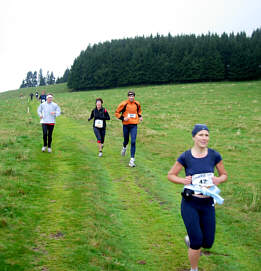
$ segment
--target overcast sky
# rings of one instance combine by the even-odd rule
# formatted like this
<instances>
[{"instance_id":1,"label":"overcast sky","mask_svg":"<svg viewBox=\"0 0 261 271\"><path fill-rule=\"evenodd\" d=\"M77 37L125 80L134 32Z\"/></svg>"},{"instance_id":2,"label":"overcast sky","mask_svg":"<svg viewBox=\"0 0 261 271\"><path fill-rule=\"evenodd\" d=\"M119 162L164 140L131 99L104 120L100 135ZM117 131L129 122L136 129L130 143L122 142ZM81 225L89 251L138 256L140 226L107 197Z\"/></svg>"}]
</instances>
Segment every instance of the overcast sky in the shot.
<instances>
[{"instance_id":1,"label":"overcast sky","mask_svg":"<svg viewBox=\"0 0 261 271\"><path fill-rule=\"evenodd\" d=\"M70 68L75 58L90 44L124 38L144 35L146 36L159 34L166 35L170 33L174 36L178 34L205 34L209 32L218 34L244 31L249 35L256 29L261 27L261 0L130 0L18 0L1 0L0 5L0 92L19 88L28 71L38 71L41 67L45 76L47 70L53 71L55 76L62 76L66 68Z\"/></svg>"}]
</instances>

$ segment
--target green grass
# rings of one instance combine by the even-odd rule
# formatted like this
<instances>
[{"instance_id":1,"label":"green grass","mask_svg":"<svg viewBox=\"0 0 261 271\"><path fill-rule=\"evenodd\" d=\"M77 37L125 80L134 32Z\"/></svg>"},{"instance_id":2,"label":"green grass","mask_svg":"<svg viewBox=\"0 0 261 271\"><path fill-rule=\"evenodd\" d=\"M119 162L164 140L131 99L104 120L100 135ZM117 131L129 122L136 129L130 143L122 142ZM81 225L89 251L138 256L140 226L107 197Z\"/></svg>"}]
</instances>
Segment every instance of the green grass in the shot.
<instances>
[{"instance_id":1,"label":"green grass","mask_svg":"<svg viewBox=\"0 0 261 271\"><path fill-rule=\"evenodd\" d=\"M138 129L136 161L137 168L128 168L129 149L126 157L120 157L120 151L122 144L122 125L114 116L115 108L126 96L128 88L83 92L70 92L64 84L46 87L46 92L53 92L57 103L61 106L63 114L58 118L54 131L53 154L41 153L42 135L36 110L38 101L28 102L30 89L0 93L0 271L36 270L51 271L97 270L152 271L189 270L186 248L183 241L185 230L180 214L180 192L182 188L167 181L166 175L180 153L192 146L191 129L195 123L206 123L210 129L210 147L219 151L222 155L229 177L227 182L221 185L222 195L225 199L224 205L216 206L217 222L216 240L212 249L203 255L200 260L200 270L208 271L213 270L258 270L261 263L261 200L260 196L261 132L261 82L189 84L135 87L136 97L142 106L144 120ZM108 125L103 158L99 158L91 123L87 121L95 102L95 97L102 97L111 117ZM23 97L18 98L22 91Z\"/></svg>"}]
</instances>

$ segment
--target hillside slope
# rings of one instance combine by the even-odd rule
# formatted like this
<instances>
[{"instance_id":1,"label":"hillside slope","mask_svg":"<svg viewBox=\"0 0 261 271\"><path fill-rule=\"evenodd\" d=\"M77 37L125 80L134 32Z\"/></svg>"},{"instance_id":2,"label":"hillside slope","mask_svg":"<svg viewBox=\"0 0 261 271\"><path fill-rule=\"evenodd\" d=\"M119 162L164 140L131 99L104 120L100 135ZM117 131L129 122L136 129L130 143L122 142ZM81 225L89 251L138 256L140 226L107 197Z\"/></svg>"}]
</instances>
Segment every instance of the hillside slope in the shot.
<instances>
[{"instance_id":1,"label":"hillside slope","mask_svg":"<svg viewBox=\"0 0 261 271\"><path fill-rule=\"evenodd\" d=\"M54 132L53 153L41 153L42 139L41 129L36 111L39 101L28 101L29 89L25 90L24 97L19 98L19 92L4 93L0 95L0 150L1 154L0 167L0 270L45 270L80 270L121 270L136 271L161 270L189 270L186 248L183 241L185 230L180 214L180 193L182 186L171 184L166 177L168 171L180 153L192 145L191 130L195 123L206 123L210 128L210 147L219 151L222 155L230 179L220 187L225 201L224 205L216 206L217 218L217 232L215 244L211 250L205 251L200 261L200 270L257 270L261 263L260 255L261 247L261 201L260 197L261 127L261 82L196 84L153 86L135 88L137 100L142 104L144 121L139 126L137 143L136 168L128 168L129 149L126 157L120 157L122 142L122 129L120 121L114 117L114 112L119 102L126 98L127 88L75 93L68 92L65 86L54 87L55 101L62 107L62 114L57 120ZM91 124L87 120L94 106L96 97L102 97L111 116L108 126L103 157L99 158L96 143Z\"/></svg>"}]
</instances>

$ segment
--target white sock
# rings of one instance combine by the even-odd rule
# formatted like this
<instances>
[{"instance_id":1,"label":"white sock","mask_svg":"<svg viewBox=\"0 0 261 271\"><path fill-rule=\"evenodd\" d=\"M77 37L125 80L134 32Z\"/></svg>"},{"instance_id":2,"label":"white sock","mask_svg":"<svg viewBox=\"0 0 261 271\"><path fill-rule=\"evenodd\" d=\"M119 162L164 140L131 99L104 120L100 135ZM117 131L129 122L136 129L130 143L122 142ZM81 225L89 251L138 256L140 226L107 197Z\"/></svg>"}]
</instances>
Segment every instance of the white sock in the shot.
<instances>
[{"instance_id":1,"label":"white sock","mask_svg":"<svg viewBox=\"0 0 261 271\"><path fill-rule=\"evenodd\" d=\"M198 271L198 268L194 269L192 267L190 271Z\"/></svg>"}]
</instances>

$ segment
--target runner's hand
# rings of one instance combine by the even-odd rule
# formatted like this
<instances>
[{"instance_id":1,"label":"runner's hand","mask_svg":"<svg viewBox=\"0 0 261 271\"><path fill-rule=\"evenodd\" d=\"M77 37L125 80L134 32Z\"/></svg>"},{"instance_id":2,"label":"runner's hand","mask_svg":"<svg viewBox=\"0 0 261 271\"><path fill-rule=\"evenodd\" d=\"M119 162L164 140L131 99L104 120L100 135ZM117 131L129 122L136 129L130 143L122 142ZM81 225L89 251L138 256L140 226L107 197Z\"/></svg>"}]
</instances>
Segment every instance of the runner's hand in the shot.
<instances>
[{"instance_id":1,"label":"runner's hand","mask_svg":"<svg viewBox=\"0 0 261 271\"><path fill-rule=\"evenodd\" d=\"M192 176L186 176L184 179L184 183L183 181L184 185L188 185L191 184L192 180Z\"/></svg>"},{"instance_id":2,"label":"runner's hand","mask_svg":"<svg viewBox=\"0 0 261 271\"><path fill-rule=\"evenodd\" d=\"M139 117L139 120L142 121L143 121L143 117Z\"/></svg>"},{"instance_id":3,"label":"runner's hand","mask_svg":"<svg viewBox=\"0 0 261 271\"><path fill-rule=\"evenodd\" d=\"M125 116L124 121L128 121L129 119L130 118L126 117Z\"/></svg>"},{"instance_id":4,"label":"runner's hand","mask_svg":"<svg viewBox=\"0 0 261 271\"><path fill-rule=\"evenodd\" d=\"M219 177L214 177L216 176L212 177L213 184L218 185L220 184L220 180Z\"/></svg>"}]
</instances>

